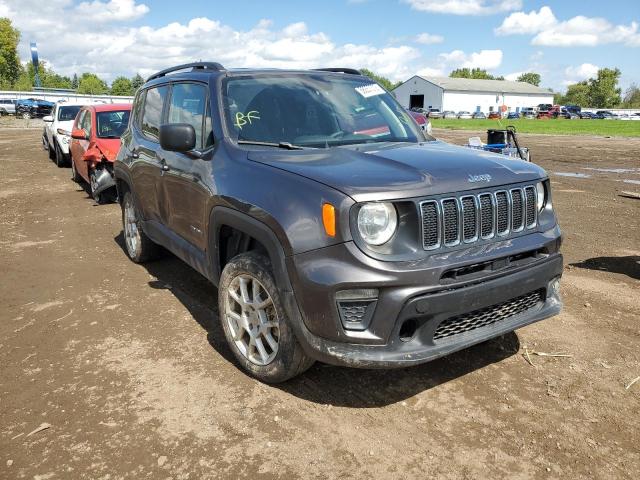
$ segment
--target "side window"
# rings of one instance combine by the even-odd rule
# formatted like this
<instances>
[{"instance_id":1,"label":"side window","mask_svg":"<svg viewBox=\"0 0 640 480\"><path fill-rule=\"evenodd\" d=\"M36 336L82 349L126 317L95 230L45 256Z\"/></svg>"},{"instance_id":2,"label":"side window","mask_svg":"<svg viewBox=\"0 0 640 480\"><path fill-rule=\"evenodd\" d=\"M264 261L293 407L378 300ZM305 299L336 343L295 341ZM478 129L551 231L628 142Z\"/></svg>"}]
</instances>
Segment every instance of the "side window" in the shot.
<instances>
[{"instance_id":1,"label":"side window","mask_svg":"<svg viewBox=\"0 0 640 480\"><path fill-rule=\"evenodd\" d=\"M82 120L81 128L83 128L86 132L89 137L91 137L92 125L92 116L91 111L87 110L85 110L84 116Z\"/></svg>"},{"instance_id":2,"label":"side window","mask_svg":"<svg viewBox=\"0 0 640 480\"><path fill-rule=\"evenodd\" d=\"M205 86L200 84L186 83L177 83L173 85L169 107L168 116L168 123L185 123L193 126L196 133L196 149L202 149L205 142L203 132L207 100L207 90Z\"/></svg>"},{"instance_id":3,"label":"side window","mask_svg":"<svg viewBox=\"0 0 640 480\"><path fill-rule=\"evenodd\" d=\"M210 106L209 102L207 102L205 119L204 126L204 132L203 136L204 142L204 147L205 149L212 146L214 142L212 127L212 122Z\"/></svg>"},{"instance_id":4,"label":"side window","mask_svg":"<svg viewBox=\"0 0 640 480\"><path fill-rule=\"evenodd\" d=\"M134 100L132 108L132 114L130 118L131 125L133 125L139 129L140 129L140 123L142 115L142 108L144 104L145 96L145 91L139 90Z\"/></svg>"},{"instance_id":5,"label":"side window","mask_svg":"<svg viewBox=\"0 0 640 480\"><path fill-rule=\"evenodd\" d=\"M74 128L78 129L82 129L83 128L84 116L86 114L86 110L81 110L76 119Z\"/></svg>"},{"instance_id":6,"label":"side window","mask_svg":"<svg viewBox=\"0 0 640 480\"><path fill-rule=\"evenodd\" d=\"M157 142L159 138L159 128L162 118L163 107L168 91L168 86L160 86L162 87L151 88L147 90L145 97L142 119L141 129L144 135Z\"/></svg>"}]
</instances>

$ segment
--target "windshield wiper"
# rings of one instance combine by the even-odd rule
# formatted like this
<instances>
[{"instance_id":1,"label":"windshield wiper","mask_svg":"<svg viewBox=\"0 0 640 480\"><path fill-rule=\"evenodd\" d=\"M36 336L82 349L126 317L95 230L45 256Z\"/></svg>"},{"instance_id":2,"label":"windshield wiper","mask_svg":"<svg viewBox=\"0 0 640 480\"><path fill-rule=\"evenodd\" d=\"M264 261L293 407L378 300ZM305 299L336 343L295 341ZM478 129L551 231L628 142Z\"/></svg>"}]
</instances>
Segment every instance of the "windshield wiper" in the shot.
<instances>
[{"instance_id":1,"label":"windshield wiper","mask_svg":"<svg viewBox=\"0 0 640 480\"><path fill-rule=\"evenodd\" d=\"M304 147L292 144L288 142L277 142L279 143L271 142L266 142L246 140L238 140L237 143L240 144L266 146L276 147L289 150L297 150L304 149Z\"/></svg>"}]
</instances>

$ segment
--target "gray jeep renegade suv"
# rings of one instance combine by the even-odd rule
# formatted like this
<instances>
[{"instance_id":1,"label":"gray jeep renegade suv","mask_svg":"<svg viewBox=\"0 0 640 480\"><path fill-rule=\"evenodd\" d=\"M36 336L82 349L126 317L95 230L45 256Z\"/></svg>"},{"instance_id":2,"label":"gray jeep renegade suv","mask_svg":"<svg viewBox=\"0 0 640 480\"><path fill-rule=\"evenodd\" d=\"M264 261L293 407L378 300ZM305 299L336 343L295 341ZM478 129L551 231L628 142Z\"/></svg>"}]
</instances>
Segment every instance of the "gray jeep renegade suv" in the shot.
<instances>
[{"instance_id":1,"label":"gray jeep renegade suv","mask_svg":"<svg viewBox=\"0 0 640 480\"><path fill-rule=\"evenodd\" d=\"M552 206L549 181L546 172L534 164L443 143L425 135L393 97L372 80L349 68L302 71L226 69L217 63L194 63L165 70L150 77L136 95L132 115L115 166L127 253L134 262L148 261L158 253L159 245L173 252L218 287L219 316L228 344L242 367L264 382L282 382L302 372L316 360L355 367L401 367L423 363L559 313L561 305L558 293L562 270L561 235Z\"/></svg>"}]
</instances>

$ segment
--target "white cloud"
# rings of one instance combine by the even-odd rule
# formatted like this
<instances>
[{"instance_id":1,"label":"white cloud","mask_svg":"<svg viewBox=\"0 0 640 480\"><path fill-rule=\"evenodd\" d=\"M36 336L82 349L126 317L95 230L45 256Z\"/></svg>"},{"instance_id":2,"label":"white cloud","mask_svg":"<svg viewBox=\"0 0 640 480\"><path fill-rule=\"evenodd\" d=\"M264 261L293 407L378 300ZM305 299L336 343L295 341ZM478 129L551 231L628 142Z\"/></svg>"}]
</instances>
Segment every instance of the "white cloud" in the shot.
<instances>
[{"instance_id":1,"label":"white cloud","mask_svg":"<svg viewBox=\"0 0 640 480\"><path fill-rule=\"evenodd\" d=\"M91 2L81 2L75 10L78 14L87 16L93 22L101 23L111 21L128 21L137 19L149 12L149 7L144 4L136 4L135 0L112 0L105 2L98 0Z\"/></svg>"},{"instance_id":2,"label":"white cloud","mask_svg":"<svg viewBox=\"0 0 640 480\"><path fill-rule=\"evenodd\" d=\"M491 70L498 68L502 64L503 52L500 50L482 50L479 52L475 52L468 54L460 50L455 50L451 52L439 54L439 57L444 64L454 67L473 68L477 68Z\"/></svg>"},{"instance_id":3,"label":"white cloud","mask_svg":"<svg viewBox=\"0 0 640 480\"><path fill-rule=\"evenodd\" d=\"M565 21L559 21L548 6L542 6L539 11L523 12L516 12L506 17L501 25L493 31L498 35L505 35L526 34L535 35L531 43L535 45L568 47L573 46L595 46L605 44L618 43L630 46L640 46L640 35L637 22L633 21L628 25L614 25L604 18L594 18L582 16L577 16Z\"/></svg>"},{"instance_id":4,"label":"white cloud","mask_svg":"<svg viewBox=\"0 0 640 480\"><path fill-rule=\"evenodd\" d=\"M426 45L438 44L444 42L444 37L440 35L430 34L425 32L425 33L418 34L415 38L415 42Z\"/></svg>"},{"instance_id":5,"label":"white cloud","mask_svg":"<svg viewBox=\"0 0 640 480\"><path fill-rule=\"evenodd\" d=\"M584 63L577 66L570 66L565 69L565 79L563 82L564 85L574 84L574 83L596 77L600 67L589 63Z\"/></svg>"},{"instance_id":6,"label":"white cloud","mask_svg":"<svg viewBox=\"0 0 640 480\"><path fill-rule=\"evenodd\" d=\"M406 44L380 47L366 44L336 44L323 32L310 32L305 22L296 22L277 30L270 20L261 20L249 30L240 30L208 18L195 18L185 23L174 22L159 27L126 25L127 21L144 12L133 0L120 2L124 9L122 14L110 16L110 25L98 27L78 10L89 7L74 6L70 0L0 0L0 11L4 12L22 32L20 51L22 59L29 58L28 41L37 41L41 58L56 67L56 72L65 75L90 71L110 80L121 74L131 76L137 72L144 76L169 66L201 59L218 61L228 67L312 68L327 66L365 67L394 80L405 80L421 68L430 65L417 48ZM117 4L115 0L111 2L101 2L102 8ZM60 28L60 19L64 19L65 28Z\"/></svg>"},{"instance_id":7,"label":"white cloud","mask_svg":"<svg viewBox=\"0 0 640 480\"><path fill-rule=\"evenodd\" d=\"M513 81L517 81L517 80L523 73L527 73L523 71L519 71L521 72L515 72L505 75L504 76L505 80Z\"/></svg>"},{"instance_id":8,"label":"white cloud","mask_svg":"<svg viewBox=\"0 0 640 480\"><path fill-rule=\"evenodd\" d=\"M543 6L538 13L534 10L528 13L522 12L515 12L506 17L500 27L494 30L497 35L528 34L534 34L544 30L546 28L557 23L557 20L549 6Z\"/></svg>"},{"instance_id":9,"label":"white cloud","mask_svg":"<svg viewBox=\"0 0 640 480\"><path fill-rule=\"evenodd\" d=\"M516 10L522 8L522 0L403 0L404 3L408 3L415 10L444 14L463 15L488 15Z\"/></svg>"}]
</instances>

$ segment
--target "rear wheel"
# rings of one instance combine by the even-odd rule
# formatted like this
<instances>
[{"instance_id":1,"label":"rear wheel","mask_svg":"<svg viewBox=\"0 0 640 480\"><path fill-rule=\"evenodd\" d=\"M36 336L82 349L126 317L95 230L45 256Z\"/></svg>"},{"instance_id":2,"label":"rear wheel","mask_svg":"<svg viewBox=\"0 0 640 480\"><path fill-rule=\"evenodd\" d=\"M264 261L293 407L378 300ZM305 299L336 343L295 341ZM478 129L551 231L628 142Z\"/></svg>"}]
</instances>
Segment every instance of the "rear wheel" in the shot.
<instances>
[{"instance_id":1,"label":"rear wheel","mask_svg":"<svg viewBox=\"0 0 640 480\"><path fill-rule=\"evenodd\" d=\"M161 248L145 235L141 225L141 220L135 206L131 192L125 191L122 203L122 211L123 231L126 249L128 255L131 260L136 263L143 263L159 256Z\"/></svg>"},{"instance_id":2,"label":"rear wheel","mask_svg":"<svg viewBox=\"0 0 640 480\"><path fill-rule=\"evenodd\" d=\"M23 119L28 120L32 117L31 116L30 113L27 112L23 112L22 115L21 115Z\"/></svg>"},{"instance_id":3,"label":"rear wheel","mask_svg":"<svg viewBox=\"0 0 640 480\"><path fill-rule=\"evenodd\" d=\"M64 154L61 149L57 143L58 142L54 142L55 144L55 161L56 165L60 168L62 168L67 165L66 164L66 159Z\"/></svg>"},{"instance_id":4,"label":"rear wheel","mask_svg":"<svg viewBox=\"0 0 640 480\"><path fill-rule=\"evenodd\" d=\"M285 381L302 373L315 362L305 354L295 336L281 302L279 291L275 283L269 262L264 256L254 252L249 252L238 255L229 261L222 272L218 292L219 315L227 342L239 364L249 373L260 380L269 383L277 383Z\"/></svg>"}]
</instances>

